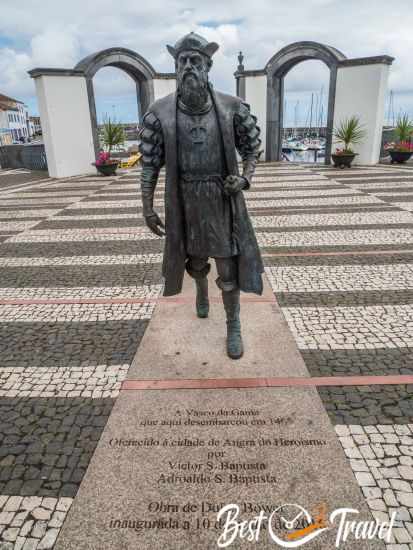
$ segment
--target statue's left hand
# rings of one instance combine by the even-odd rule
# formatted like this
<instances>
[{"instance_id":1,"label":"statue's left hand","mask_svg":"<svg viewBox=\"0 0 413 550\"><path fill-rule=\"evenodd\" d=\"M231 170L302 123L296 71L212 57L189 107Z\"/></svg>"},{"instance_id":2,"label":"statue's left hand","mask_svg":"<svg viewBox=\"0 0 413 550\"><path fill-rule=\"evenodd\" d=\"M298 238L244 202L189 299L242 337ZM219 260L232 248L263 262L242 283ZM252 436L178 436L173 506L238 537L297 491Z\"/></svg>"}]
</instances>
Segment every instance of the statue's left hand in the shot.
<instances>
[{"instance_id":1,"label":"statue's left hand","mask_svg":"<svg viewBox=\"0 0 413 550\"><path fill-rule=\"evenodd\" d=\"M247 184L246 180L244 177L236 175L230 175L225 179L224 184L224 191L228 196L235 194L245 188Z\"/></svg>"},{"instance_id":2,"label":"statue's left hand","mask_svg":"<svg viewBox=\"0 0 413 550\"><path fill-rule=\"evenodd\" d=\"M166 227L156 212L153 211L151 214L145 216L145 222L147 226L151 231L153 233L160 237L161 237L165 236L165 232L162 230Z\"/></svg>"}]
</instances>

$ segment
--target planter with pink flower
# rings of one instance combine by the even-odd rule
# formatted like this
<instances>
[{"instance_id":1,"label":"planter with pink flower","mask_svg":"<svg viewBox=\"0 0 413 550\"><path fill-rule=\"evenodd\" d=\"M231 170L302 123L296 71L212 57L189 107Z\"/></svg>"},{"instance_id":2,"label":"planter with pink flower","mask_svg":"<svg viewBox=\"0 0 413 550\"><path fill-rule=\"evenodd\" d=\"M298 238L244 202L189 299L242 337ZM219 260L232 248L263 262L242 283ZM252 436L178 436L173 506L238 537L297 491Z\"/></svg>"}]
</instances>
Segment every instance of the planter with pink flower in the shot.
<instances>
[{"instance_id":1,"label":"planter with pink flower","mask_svg":"<svg viewBox=\"0 0 413 550\"><path fill-rule=\"evenodd\" d=\"M397 138L397 142L386 143L384 147L391 157L391 163L404 163L410 159L413 153L413 143L411 142L413 135L413 123L407 114L403 114L398 117L395 129L394 130Z\"/></svg>"},{"instance_id":2,"label":"planter with pink flower","mask_svg":"<svg viewBox=\"0 0 413 550\"><path fill-rule=\"evenodd\" d=\"M124 132L122 126L109 118L104 120L102 140L106 151L100 151L95 163L92 163L100 174L104 176L108 176L115 175L119 162L111 157L112 149L124 144Z\"/></svg>"},{"instance_id":3,"label":"planter with pink flower","mask_svg":"<svg viewBox=\"0 0 413 550\"><path fill-rule=\"evenodd\" d=\"M344 146L336 149L334 153L332 153L332 158L335 167L341 168L350 167L357 153L352 149L352 145L360 143L365 135L365 132L357 116L353 116L342 121L341 122L339 127L334 130L334 136L338 141L342 142Z\"/></svg>"},{"instance_id":4,"label":"planter with pink flower","mask_svg":"<svg viewBox=\"0 0 413 550\"><path fill-rule=\"evenodd\" d=\"M335 167L339 168L343 168L347 167L350 168L353 161L356 155L351 149L342 149L336 148L335 152L332 155L332 159Z\"/></svg>"},{"instance_id":5,"label":"planter with pink flower","mask_svg":"<svg viewBox=\"0 0 413 550\"><path fill-rule=\"evenodd\" d=\"M96 161L93 165L94 165L99 173L104 176L110 176L116 174L116 170L118 166L118 161L110 158L110 152L100 152Z\"/></svg>"}]
</instances>

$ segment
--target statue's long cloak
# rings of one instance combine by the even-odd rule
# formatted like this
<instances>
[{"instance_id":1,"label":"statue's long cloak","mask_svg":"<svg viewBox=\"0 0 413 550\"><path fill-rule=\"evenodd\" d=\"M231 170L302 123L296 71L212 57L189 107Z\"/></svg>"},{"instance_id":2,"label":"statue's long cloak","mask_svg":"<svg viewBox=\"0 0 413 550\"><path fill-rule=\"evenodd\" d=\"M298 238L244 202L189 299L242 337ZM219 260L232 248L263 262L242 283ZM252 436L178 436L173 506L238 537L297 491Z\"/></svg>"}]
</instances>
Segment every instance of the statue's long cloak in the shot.
<instances>
[{"instance_id":1,"label":"statue's long cloak","mask_svg":"<svg viewBox=\"0 0 413 550\"><path fill-rule=\"evenodd\" d=\"M169 296L181 293L187 255L185 249L183 211L179 193L179 168L177 164L177 96L176 92L158 100L150 106L150 110L161 122L165 151L166 182L165 187L165 219L166 233L162 272L165 279L164 296ZM238 244L240 251L238 258L238 283L242 291L262 294L263 288L262 277L263 265L259 249L242 192L239 192L232 196L233 232ZM234 125L234 116L239 110L241 102L240 98L214 91L211 86L211 92L217 115L223 141L224 153L228 174L239 175L235 144Z\"/></svg>"}]
</instances>

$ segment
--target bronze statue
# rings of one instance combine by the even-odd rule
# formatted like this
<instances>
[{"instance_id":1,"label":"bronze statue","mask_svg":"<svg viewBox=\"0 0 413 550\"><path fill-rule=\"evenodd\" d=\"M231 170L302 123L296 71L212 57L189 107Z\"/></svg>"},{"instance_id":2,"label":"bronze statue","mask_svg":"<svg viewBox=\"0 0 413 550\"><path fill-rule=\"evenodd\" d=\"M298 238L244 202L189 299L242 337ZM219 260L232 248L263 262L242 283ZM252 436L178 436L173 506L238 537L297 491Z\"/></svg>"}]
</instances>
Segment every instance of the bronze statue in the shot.
<instances>
[{"instance_id":1,"label":"bronze statue","mask_svg":"<svg viewBox=\"0 0 413 550\"><path fill-rule=\"evenodd\" d=\"M175 59L178 91L154 102L144 116L140 132L142 160L143 165L141 182L143 214L147 225L155 235L166 236L162 272L165 279L164 296L171 296L181 292L185 269L196 282L196 309L198 317L207 318L209 309L207 276L210 269L209 256L215 259L218 276L216 283L221 290L227 321L227 354L235 360L244 355L239 314L240 291L262 294L262 280L263 264L242 191L249 188L260 152L259 129L248 105L239 98L214 91L208 80L208 73L212 65L212 56L219 47L215 42L209 43L196 33L190 33L167 49ZM165 226L153 208L153 197L160 169L166 165L165 204ZM239 174L236 150L241 157L243 166L242 177Z\"/></svg>"}]
</instances>

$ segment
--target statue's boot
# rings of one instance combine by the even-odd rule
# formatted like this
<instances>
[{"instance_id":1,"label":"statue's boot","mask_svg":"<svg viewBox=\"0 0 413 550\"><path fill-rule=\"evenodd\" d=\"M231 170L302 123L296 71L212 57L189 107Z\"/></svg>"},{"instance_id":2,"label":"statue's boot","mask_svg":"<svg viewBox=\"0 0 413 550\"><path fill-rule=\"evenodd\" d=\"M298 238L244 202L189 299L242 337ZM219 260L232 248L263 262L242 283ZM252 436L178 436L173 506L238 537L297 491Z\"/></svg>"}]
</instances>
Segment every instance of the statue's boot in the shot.
<instances>
[{"instance_id":1,"label":"statue's boot","mask_svg":"<svg viewBox=\"0 0 413 550\"><path fill-rule=\"evenodd\" d=\"M195 280L196 286L196 305L197 317L204 318L208 317L209 310L208 289L208 282L207 277L211 267L207 261L201 258L191 258L186 262L185 267L189 275Z\"/></svg>"},{"instance_id":2,"label":"statue's boot","mask_svg":"<svg viewBox=\"0 0 413 550\"><path fill-rule=\"evenodd\" d=\"M227 325L227 353L230 358L235 359L241 358L243 354L243 345L241 333L240 315L240 292L239 287L230 291L222 291L222 297L227 319L226 323Z\"/></svg>"},{"instance_id":3,"label":"statue's boot","mask_svg":"<svg viewBox=\"0 0 413 550\"><path fill-rule=\"evenodd\" d=\"M196 284L196 306L197 316L200 318L207 318L209 311L208 286L208 281L207 277L203 277L195 280Z\"/></svg>"}]
</instances>

